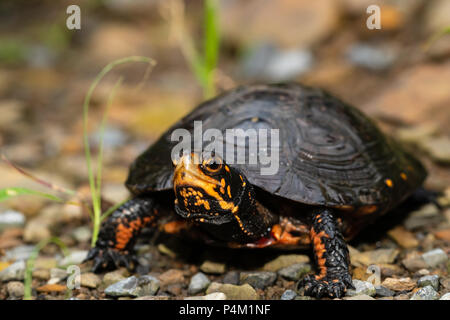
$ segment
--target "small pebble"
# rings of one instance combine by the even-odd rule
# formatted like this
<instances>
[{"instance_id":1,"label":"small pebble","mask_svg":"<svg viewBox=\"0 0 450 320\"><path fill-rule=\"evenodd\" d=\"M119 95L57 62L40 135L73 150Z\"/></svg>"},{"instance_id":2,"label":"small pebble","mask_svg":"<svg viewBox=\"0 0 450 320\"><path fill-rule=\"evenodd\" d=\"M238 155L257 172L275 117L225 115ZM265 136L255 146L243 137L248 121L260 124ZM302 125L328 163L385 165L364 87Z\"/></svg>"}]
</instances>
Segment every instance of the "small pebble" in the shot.
<instances>
[{"instance_id":1,"label":"small pebble","mask_svg":"<svg viewBox=\"0 0 450 320\"><path fill-rule=\"evenodd\" d=\"M24 285L22 282L16 281L12 281L7 283L7 291L10 297L15 298L20 298L24 296Z\"/></svg>"},{"instance_id":2,"label":"small pebble","mask_svg":"<svg viewBox=\"0 0 450 320\"><path fill-rule=\"evenodd\" d=\"M200 272L199 272L192 277L188 288L188 293L191 294L196 294L205 291L211 282L206 275Z\"/></svg>"},{"instance_id":3,"label":"small pebble","mask_svg":"<svg viewBox=\"0 0 450 320\"><path fill-rule=\"evenodd\" d=\"M355 296L362 295L375 296L376 292L376 290L372 283L366 281L362 281L354 279L353 281L352 281L355 288L356 289L348 289L346 295L349 296Z\"/></svg>"},{"instance_id":4,"label":"small pebble","mask_svg":"<svg viewBox=\"0 0 450 320\"><path fill-rule=\"evenodd\" d=\"M265 271L276 272L281 269L296 264L305 263L309 263L310 261L309 257L305 255L293 254L290 254L286 255L281 255L279 256L275 259L266 263L261 270Z\"/></svg>"},{"instance_id":5,"label":"small pebble","mask_svg":"<svg viewBox=\"0 0 450 320\"><path fill-rule=\"evenodd\" d=\"M438 266L439 265L444 263L447 262L448 258L447 254L441 249L439 248L427 252L422 255L422 257L425 262L428 266L433 268Z\"/></svg>"},{"instance_id":6,"label":"small pebble","mask_svg":"<svg viewBox=\"0 0 450 320\"><path fill-rule=\"evenodd\" d=\"M442 296L441 297L439 300L450 300L450 292L447 293Z\"/></svg>"},{"instance_id":7,"label":"small pebble","mask_svg":"<svg viewBox=\"0 0 450 320\"><path fill-rule=\"evenodd\" d=\"M365 266L369 266L373 264L392 264L396 259L399 254L399 249L387 248L389 249L378 249L369 251L361 252L350 253L351 257L351 262L353 265L358 267L363 265Z\"/></svg>"},{"instance_id":8,"label":"small pebble","mask_svg":"<svg viewBox=\"0 0 450 320\"><path fill-rule=\"evenodd\" d=\"M254 288L252 288L249 284L239 285L240 286L228 284L212 283L208 288L206 293L209 294L215 292L220 292L224 293L229 300L257 300L259 297L257 293Z\"/></svg>"},{"instance_id":9,"label":"small pebble","mask_svg":"<svg viewBox=\"0 0 450 320\"><path fill-rule=\"evenodd\" d=\"M135 297L153 295L159 290L160 284L159 280L151 276L142 276L138 278L134 276L125 279L117 282L111 285L105 289L105 294L110 296L119 297Z\"/></svg>"},{"instance_id":10,"label":"small pebble","mask_svg":"<svg viewBox=\"0 0 450 320\"><path fill-rule=\"evenodd\" d=\"M61 266L78 265L82 263L85 259L87 257L88 251L86 250L77 250L73 251L67 256L62 259L59 263L60 267Z\"/></svg>"},{"instance_id":11,"label":"small pebble","mask_svg":"<svg viewBox=\"0 0 450 320\"><path fill-rule=\"evenodd\" d=\"M297 294L295 291L291 290L285 290L280 299L283 300L294 300L296 298Z\"/></svg>"},{"instance_id":12,"label":"small pebble","mask_svg":"<svg viewBox=\"0 0 450 320\"><path fill-rule=\"evenodd\" d=\"M299 263L301 264L295 264L278 270L278 274L285 279L295 281L300 279L306 274L311 271L311 267L309 264L303 263Z\"/></svg>"},{"instance_id":13,"label":"small pebble","mask_svg":"<svg viewBox=\"0 0 450 320\"><path fill-rule=\"evenodd\" d=\"M390 297L394 296L395 292L383 286L375 286L376 294L376 296L381 297Z\"/></svg>"},{"instance_id":14,"label":"small pebble","mask_svg":"<svg viewBox=\"0 0 450 320\"><path fill-rule=\"evenodd\" d=\"M430 225L442 220L439 209L434 204L430 203L423 206L419 209L410 213L403 223L407 230L414 230L422 227L426 225Z\"/></svg>"},{"instance_id":15,"label":"small pebble","mask_svg":"<svg viewBox=\"0 0 450 320\"><path fill-rule=\"evenodd\" d=\"M25 260L29 258L31 254L35 247L34 245L21 245L23 246L18 246L9 250L5 251L5 256L2 258L6 261L10 261Z\"/></svg>"},{"instance_id":16,"label":"small pebble","mask_svg":"<svg viewBox=\"0 0 450 320\"><path fill-rule=\"evenodd\" d=\"M0 231L1 231L7 228L18 227L23 227L25 223L25 215L20 212L12 210L7 210L5 211L0 213Z\"/></svg>"},{"instance_id":17,"label":"small pebble","mask_svg":"<svg viewBox=\"0 0 450 320\"><path fill-rule=\"evenodd\" d=\"M382 282L382 286L394 291L409 291L416 287L416 283L409 278L398 278L400 279L394 278L387 278Z\"/></svg>"},{"instance_id":18,"label":"small pebble","mask_svg":"<svg viewBox=\"0 0 450 320\"><path fill-rule=\"evenodd\" d=\"M240 281L240 273L235 271L231 271L231 272L226 273L223 279L223 283L225 284L229 284L238 285Z\"/></svg>"},{"instance_id":19,"label":"small pebble","mask_svg":"<svg viewBox=\"0 0 450 320\"><path fill-rule=\"evenodd\" d=\"M23 280L24 279L25 271L26 268L25 261L21 260L10 265L6 268L1 271L0 274L0 281Z\"/></svg>"},{"instance_id":20,"label":"small pebble","mask_svg":"<svg viewBox=\"0 0 450 320\"><path fill-rule=\"evenodd\" d=\"M91 288L96 288L100 285L101 281L101 279L96 274L92 273L83 273L85 274L81 274L80 281L81 286Z\"/></svg>"},{"instance_id":21,"label":"small pebble","mask_svg":"<svg viewBox=\"0 0 450 320\"><path fill-rule=\"evenodd\" d=\"M429 286L433 287L433 289L437 291L439 288L439 283L440 277L437 275L428 275L421 277L417 282L419 287L424 287Z\"/></svg>"},{"instance_id":22,"label":"small pebble","mask_svg":"<svg viewBox=\"0 0 450 320\"><path fill-rule=\"evenodd\" d=\"M160 280L162 285L165 286L170 284L179 283L183 283L184 281L184 276L182 271L180 270L174 269L170 269L159 276L159 280Z\"/></svg>"},{"instance_id":23,"label":"small pebble","mask_svg":"<svg viewBox=\"0 0 450 320\"><path fill-rule=\"evenodd\" d=\"M437 300L439 297L438 293L434 290L432 286L427 286L425 287L420 289L416 292L413 295L410 299L411 300Z\"/></svg>"},{"instance_id":24,"label":"small pebble","mask_svg":"<svg viewBox=\"0 0 450 320\"><path fill-rule=\"evenodd\" d=\"M223 263L213 261L205 260L200 267L200 270L206 273L211 274L221 274L225 273L226 269L226 265Z\"/></svg>"},{"instance_id":25,"label":"small pebble","mask_svg":"<svg viewBox=\"0 0 450 320\"><path fill-rule=\"evenodd\" d=\"M427 267L427 265L422 256L411 256L413 257L408 257L402 260L402 265L408 270L414 272L423 269Z\"/></svg>"},{"instance_id":26,"label":"small pebble","mask_svg":"<svg viewBox=\"0 0 450 320\"><path fill-rule=\"evenodd\" d=\"M240 283L243 284L247 283L256 289L263 289L268 286L272 285L275 282L277 277L276 273L272 272L244 272L240 274Z\"/></svg>"},{"instance_id":27,"label":"small pebble","mask_svg":"<svg viewBox=\"0 0 450 320\"><path fill-rule=\"evenodd\" d=\"M370 44L359 43L351 46L347 51L346 55L348 60L355 65L369 69L374 70L381 70L389 68L394 62L396 58L396 56L393 50L389 48L375 46Z\"/></svg>"},{"instance_id":28,"label":"small pebble","mask_svg":"<svg viewBox=\"0 0 450 320\"><path fill-rule=\"evenodd\" d=\"M123 271L121 270L114 270L116 271L106 273L104 276L102 281L105 286L109 286L113 284L126 278Z\"/></svg>"}]
</instances>

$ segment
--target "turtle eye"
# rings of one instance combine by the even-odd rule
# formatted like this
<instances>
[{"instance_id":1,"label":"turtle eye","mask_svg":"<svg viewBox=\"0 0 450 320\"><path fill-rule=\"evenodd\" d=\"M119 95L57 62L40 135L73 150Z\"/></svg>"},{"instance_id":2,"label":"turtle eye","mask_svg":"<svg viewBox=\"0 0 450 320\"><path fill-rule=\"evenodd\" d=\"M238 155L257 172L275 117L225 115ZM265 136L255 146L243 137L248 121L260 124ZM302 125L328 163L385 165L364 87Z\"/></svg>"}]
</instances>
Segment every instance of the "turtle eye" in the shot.
<instances>
[{"instance_id":1,"label":"turtle eye","mask_svg":"<svg viewBox=\"0 0 450 320\"><path fill-rule=\"evenodd\" d=\"M212 173L216 173L220 171L223 165L221 160L219 158L215 157L203 161L202 166L205 169L209 172Z\"/></svg>"}]
</instances>

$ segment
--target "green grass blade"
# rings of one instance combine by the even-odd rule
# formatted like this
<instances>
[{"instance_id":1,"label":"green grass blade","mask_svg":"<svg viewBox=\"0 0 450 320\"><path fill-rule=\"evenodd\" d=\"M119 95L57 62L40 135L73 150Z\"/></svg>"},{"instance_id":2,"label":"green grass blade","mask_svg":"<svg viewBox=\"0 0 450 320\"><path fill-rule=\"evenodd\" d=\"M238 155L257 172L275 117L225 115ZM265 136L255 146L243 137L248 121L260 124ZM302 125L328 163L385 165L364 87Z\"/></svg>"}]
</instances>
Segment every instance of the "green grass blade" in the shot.
<instances>
[{"instance_id":1,"label":"green grass blade","mask_svg":"<svg viewBox=\"0 0 450 320\"><path fill-rule=\"evenodd\" d=\"M214 77L214 69L216 68L218 59L219 52L220 36L218 22L218 0L205 0L205 18L204 24L205 28L204 41L204 69L207 77L206 82L205 93L205 97L208 98L215 94Z\"/></svg>"},{"instance_id":2,"label":"green grass blade","mask_svg":"<svg viewBox=\"0 0 450 320\"><path fill-rule=\"evenodd\" d=\"M8 188L0 189L0 202L4 201L12 197L23 195L33 195L38 196L59 202L65 202L65 200L56 196L42 192L26 188L18 187L10 187Z\"/></svg>"},{"instance_id":3,"label":"green grass blade","mask_svg":"<svg viewBox=\"0 0 450 320\"><path fill-rule=\"evenodd\" d=\"M116 92L122 83L123 77L120 77L113 88L111 94L109 95L107 105L104 112L100 127L99 148L98 154L97 177L97 184L96 188L97 194L97 198L101 200L101 191L102 169L103 154L104 138L104 133L110 108Z\"/></svg>"},{"instance_id":4,"label":"green grass blade","mask_svg":"<svg viewBox=\"0 0 450 320\"><path fill-rule=\"evenodd\" d=\"M92 246L94 246L96 242L100 226L101 210L101 205L100 190L97 190L95 175L92 168L92 162L89 142L88 133L88 119L90 100L95 89L104 76L117 66L122 64L136 62L148 63L151 67L156 64L154 60L148 57L136 56L131 56L124 58L118 59L105 66L96 77L89 88L84 100L83 109L83 135L85 154L92 200L93 207L94 227L93 226Z\"/></svg>"}]
</instances>

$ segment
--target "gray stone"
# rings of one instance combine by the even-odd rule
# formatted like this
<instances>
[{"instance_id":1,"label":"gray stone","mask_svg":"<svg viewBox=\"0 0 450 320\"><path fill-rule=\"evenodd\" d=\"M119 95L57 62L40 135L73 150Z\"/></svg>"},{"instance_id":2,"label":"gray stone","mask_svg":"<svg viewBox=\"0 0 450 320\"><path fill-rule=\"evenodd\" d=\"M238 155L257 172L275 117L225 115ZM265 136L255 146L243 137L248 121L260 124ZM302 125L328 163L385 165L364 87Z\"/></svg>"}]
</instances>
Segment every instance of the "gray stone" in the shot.
<instances>
[{"instance_id":1,"label":"gray stone","mask_svg":"<svg viewBox=\"0 0 450 320\"><path fill-rule=\"evenodd\" d=\"M0 231L7 228L16 227L20 227L24 226L25 222L25 216L20 212L12 210L6 210L8 211L1 212L0 215Z\"/></svg>"},{"instance_id":2,"label":"gray stone","mask_svg":"<svg viewBox=\"0 0 450 320\"><path fill-rule=\"evenodd\" d=\"M73 251L68 255L62 259L59 263L60 267L61 266L78 265L82 263L87 256L88 252L87 250L75 250L77 251Z\"/></svg>"},{"instance_id":3,"label":"gray stone","mask_svg":"<svg viewBox=\"0 0 450 320\"><path fill-rule=\"evenodd\" d=\"M443 220L443 218L440 213L439 209L435 205L430 203L423 206L419 209L410 213L403 223L406 229L413 230L418 229L426 225L433 225Z\"/></svg>"},{"instance_id":4,"label":"gray stone","mask_svg":"<svg viewBox=\"0 0 450 320\"><path fill-rule=\"evenodd\" d=\"M7 283L7 291L10 297L13 298L20 298L24 296L24 285L22 282L16 281L12 281Z\"/></svg>"},{"instance_id":5,"label":"gray stone","mask_svg":"<svg viewBox=\"0 0 450 320\"><path fill-rule=\"evenodd\" d=\"M6 268L0 272L0 281L23 280L24 278L26 266L25 261L21 260L10 265Z\"/></svg>"},{"instance_id":6,"label":"gray stone","mask_svg":"<svg viewBox=\"0 0 450 320\"><path fill-rule=\"evenodd\" d=\"M434 290L432 286L427 286L425 287L420 289L415 293L413 295L410 299L411 300L437 300L439 297L438 293Z\"/></svg>"},{"instance_id":7,"label":"gray stone","mask_svg":"<svg viewBox=\"0 0 450 320\"><path fill-rule=\"evenodd\" d=\"M418 286L421 287L431 286L435 291L439 290L439 283L440 277L437 275L428 275L421 277L418 281Z\"/></svg>"},{"instance_id":8,"label":"gray stone","mask_svg":"<svg viewBox=\"0 0 450 320\"><path fill-rule=\"evenodd\" d=\"M429 267L436 267L441 264L447 262L448 258L447 254L441 249L439 248L427 252L422 255L423 260L424 260Z\"/></svg>"},{"instance_id":9,"label":"gray stone","mask_svg":"<svg viewBox=\"0 0 450 320\"><path fill-rule=\"evenodd\" d=\"M296 298L297 294L295 291L291 290L286 290L282 295L280 299L283 300L294 300Z\"/></svg>"},{"instance_id":10,"label":"gray stone","mask_svg":"<svg viewBox=\"0 0 450 320\"><path fill-rule=\"evenodd\" d=\"M271 285L275 282L277 277L276 273L272 272L244 272L240 274L240 283L243 284L247 283L248 284L257 289L263 289L266 287Z\"/></svg>"},{"instance_id":11,"label":"gray stone","mask_svg":"<svg viewBox=\"0 0 450 320\"><path fill-rule=\"evenodd\" d=\"M299 263L301 264L296 264L280 269L278 272L279 275L288 280L292 280L295 281L300 279L311 270L311 268L310 264L304 263Z\"/></svg>"},{"instance_id":12,"label":"gray stone","mask_svg":"<svg viewBox=\"0 0 450 320\"><path fill-rule=\"evenodd\" d=\"M144 275L138 278L138 285L140 290L138 292L138 296L144 296L155 295L159 289L160 288L160 284L159 280L152 276L148 275Z\"/></svg>"},{"instance_id":13,"label":"gray stone","mask_svg":"<svg viewBox=\"0 0 450 320\"><path fill-rule=\"evenodd\" d=\"M402 263L404 267L410 271L417 271L426 268L427 266L426 262L423 260L422 256L414 256L412 257L406 258L402 260Z\"/></svg>"},{"instance_id":14,"label":"gray stone","mask_svg":"<svg viewBox=\"0 0 450 320\"><path fill-rule=\"evenodd\" d=\"M2 260L6 261L10 261L25 260L29 258L31 254L35 247L36 246L30 245L21 245L23 246L18 246L5 252L5 255Z\"/></svg>"},{"instance_id":15,"label":"gray stone","mask_svg":"<svg viewBox=\"0 0 450 320\"><path fill-rule=\"evenodd\" d=\"M450 300L450 292L448 293L447 293L442 296L441 297L439 300Z\"/></svg>"},{"instance_id":16,"label":"gray stone","mask_svg":"<svg viewBox=\"0 0 450 320\"><path fill-rule=\"evenodd\" d=\"M295 49L281 49L271 44L266 43L252 48L244 58L242 66L243 75L248 78L270 81L285 81L295 78L311 69L314 59L313 55L309 50Z\"/></svg>"},{"instance_id":17,"label":"gray stone","mask_svg":"<svg viewBox=\"0 0 450 320\"><path fill-rule=\"evenodd\" d=\"M50 278L48 282L46 283L51 284L56 284L58 283L67 277L68 277L68 274L66 270L58 268L52 268L50 271Z\"/></svg>"},{"instance_id":18,"label":"gray stone","mask_svg":"<svg viewBox=\"0 0 450 320\"><path fill-rule=\"evenodd\" d=\"M188 288L188 293L191 294L196 294L205 291L211 282L206 275L200 272L199 272L192 277Z\"/></svg>"},{"instance_id":19,"label":"gray stone","mask_svg":"<svg viewBox=\"0 0 450 320\"><path fill-rule=\"evenodd\" d=\"M225 275L223 279L223 283L225 284L229 284L238 285L240 281L240 273L235 271L231 271L226 274Z\"/></svg>"},{"instance_id":20,"label":"gray stone","mask_svg":"<svg viewBox=\"0 0 450 320\"><path fill-rule=\"evenodd\" d=\"M105 294L109 296L120 297L136 297L153 295L159 290L160 284L159 280L154 277L146 275L138 278L134 276L125 279L117 282L111 285L105 289Z\"/></svg>"},{"instance_id":21,"label":"gray stone","mask_svg":"<svg viewBox=\"0 0 450 320\"><path fill-rule=\"evenodd\" d=\"M375 286L376 294L376 296L381 297L390 297L394 296L395 292L385 287L380 285L381 286Z\"/></svg>"},{"instance_id":22,"label":"gray stone","mask_svg":"<svg viewBox=\"0 0 450 320\"><path fill-rule=\"evenodd\" d=\"M360 43L351 46L346 53L347 59L355 65L369 69L374 70L382 70L390 67L394 62L396 58L396 55L392 49L383 47L377 47L372 45Z\"/></svg>"},{"instance_id":23,"label":"gray stone","mask_svg":"<svg viewBox=\"0 0 450 320\"><path fill-rule=\"evenodd\" d=\"M203 296L199 296L187 297L183 299L185 300L226 300L227 298L225 294L221 292L216 292Z\"/></svg>"},{"instance_id":24,"label":"gray stone","mask_svg":"<svg viewBox=\"0 0 450 320\"><path fill-rule=\"evenodd\" d=\"M350 296L366 295L371 296L375 296L376 292L376 290L372 283L366 281L362 281L355 279L352 281L355 288L355 289L348 289L346 295L352 297Z\"/></svg>"}]
</instances>

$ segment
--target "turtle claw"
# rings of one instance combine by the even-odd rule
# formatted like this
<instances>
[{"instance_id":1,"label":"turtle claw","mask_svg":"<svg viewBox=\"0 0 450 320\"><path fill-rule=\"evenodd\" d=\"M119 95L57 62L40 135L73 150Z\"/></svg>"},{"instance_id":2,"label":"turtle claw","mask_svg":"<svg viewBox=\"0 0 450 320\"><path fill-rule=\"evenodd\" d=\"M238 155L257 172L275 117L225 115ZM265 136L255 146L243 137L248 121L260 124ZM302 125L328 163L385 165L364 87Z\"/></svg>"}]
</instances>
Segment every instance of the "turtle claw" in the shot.
<instances>
[{"instance_id":1,"label":"turtle claw","mask_svg":"<svg viewBox=\"0 0 450 320\"><path fill-rule=\"evenodd\" d=\"M127 268L128 270L132 269L131 264L137 261L134 255L127 252L122 252L117 250L113 248L105 248L95 247L90 250L84 262L92 260L93 262L92 271L96 273L106 270L116 269L123 266Z\"/></svg>"},{"instance_id":2,"label":"turtle claw","mask_svg":"<svg viewBox=\"0 0 450 320\"><path fill-rule=\"evenodd\" d=\"M347 288L354 288L351 279L351 275L346 275L338 279L333 279L329 277L325 277L321 279L316 279L315 275L309 275L299 282L299 287L304 287L304 291L305 295L313 296L317 298L321 298L325 296L332 298L340 298L345 295Z\"/></svg>"}]
</instances>

